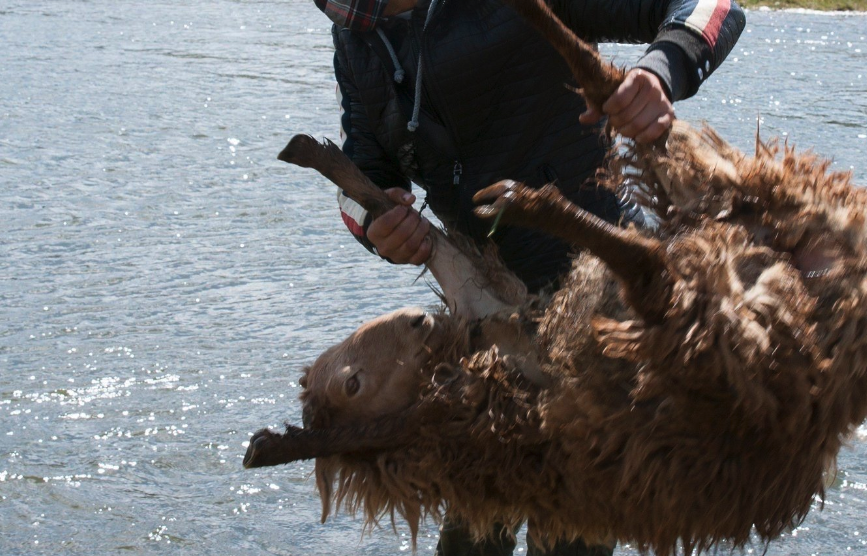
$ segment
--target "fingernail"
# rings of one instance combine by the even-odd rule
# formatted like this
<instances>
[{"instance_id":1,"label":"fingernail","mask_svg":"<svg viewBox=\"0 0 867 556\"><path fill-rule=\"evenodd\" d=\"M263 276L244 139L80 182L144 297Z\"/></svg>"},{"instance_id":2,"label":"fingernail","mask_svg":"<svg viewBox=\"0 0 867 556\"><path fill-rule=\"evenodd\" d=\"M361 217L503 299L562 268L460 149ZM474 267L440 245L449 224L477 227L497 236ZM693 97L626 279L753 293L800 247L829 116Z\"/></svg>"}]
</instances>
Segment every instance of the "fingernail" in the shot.
<instances>
[{"instance_id":1,"label":"fingernail","mask_svg":"<svg viewBox=\"0 0 867 556\"><path fill-rule=\"evenodd\" d=\"M404 202L410 202L412 198L412 196L410 193L407 193L403 194L402 198Z\"/></svg>"}]
</instances>

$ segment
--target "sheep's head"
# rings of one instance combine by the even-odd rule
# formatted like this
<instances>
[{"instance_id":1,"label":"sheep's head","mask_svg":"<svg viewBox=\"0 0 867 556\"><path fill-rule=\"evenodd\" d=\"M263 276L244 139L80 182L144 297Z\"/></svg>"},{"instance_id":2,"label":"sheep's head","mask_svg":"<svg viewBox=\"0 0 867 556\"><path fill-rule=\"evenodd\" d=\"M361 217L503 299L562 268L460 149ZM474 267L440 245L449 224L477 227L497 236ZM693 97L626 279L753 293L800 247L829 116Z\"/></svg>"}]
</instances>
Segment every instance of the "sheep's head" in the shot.
<instances>
[{"instance_id":1,"label":"sheep's head","mask_svg":"<svg viewBox=\"0 0 867 556\"><path fill-rule=\"evenodd\" d=\"M337 427L370 421L378 417L405 409L417 399L425 377L422 369L442 347L444 331L438 318L418 308L404 308L377 318L364 324L344 341L327 350L307 369L301 381L304 391L302 395L304 427L317 428Z\"/></svg>"}]
</instances>

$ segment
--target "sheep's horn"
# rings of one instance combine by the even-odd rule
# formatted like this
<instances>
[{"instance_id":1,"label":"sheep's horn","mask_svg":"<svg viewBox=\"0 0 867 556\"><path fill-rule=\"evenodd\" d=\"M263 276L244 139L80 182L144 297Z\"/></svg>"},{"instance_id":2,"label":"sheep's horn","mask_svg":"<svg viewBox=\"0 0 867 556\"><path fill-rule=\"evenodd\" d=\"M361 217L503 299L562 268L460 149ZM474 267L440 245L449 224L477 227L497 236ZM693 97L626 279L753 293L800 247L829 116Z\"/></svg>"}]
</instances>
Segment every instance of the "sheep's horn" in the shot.
<instances>
[{"instance_id":1,"label":"sheep's horn","mask_svg":"<svg viewBox=\"0 0 867 556\"><path fill-rule=\"evenodd\" d=\"M475 212L479 217L498 220L529 228L538 229L588 250L606 264L623 282L630 305L648 322L659 322L664 316L672 295L672 276L668 273L663 244L656 240L644 237L631 230L618 228L578 207L562 196L555 186L548 185L536 191L511 180L505 180L478 192L474 197L474 203L487 203L476 208Z\"/></svg>"},{"instance_id":2,"label":"sheep's horn","mask_svg":"<svg viewBox=\"0 0 867 556\"><path fill-rule=\"evenodd\" d=\"M278 156L279 160L307 168L313 168L343 190L345 194L360 204L375 218L386 212L395 205L380 188L373 184L349 158L334 143L327 139L321 143L309 135L298 134L294 136Z\"/></svg>"},{"instance_id":3,"label":"sheep's horn","mask_svg":"<svg viewBox=\"0 0 867 556\"><path fill-rule=\"evenodd\" d=\"M380 450L399 446L411 440L413 435L409 432L408 421L411 417L403 413L399 416L384 417L364 426L317 429L299 428L288 424L284 433L278 433L265 428L257 432L251 437L243 462L244 468L253 468L278 465L298 461L347 453Z\"/></svg>"},{"instance_id":4,"label":"sheep's horn","mask_svg":"<svg viewBox=\"0 0 867 556\"><path fill-rule=\"evenodd\" d=\"M582 89L582 93L590 105L599 109L616 90L625 77L625 71L604 61L596 50L589 44L577 37L551 10L543 0L504 0L505 3L516 11L545 37L566 61Z\"/></svg>"}]
</instances>

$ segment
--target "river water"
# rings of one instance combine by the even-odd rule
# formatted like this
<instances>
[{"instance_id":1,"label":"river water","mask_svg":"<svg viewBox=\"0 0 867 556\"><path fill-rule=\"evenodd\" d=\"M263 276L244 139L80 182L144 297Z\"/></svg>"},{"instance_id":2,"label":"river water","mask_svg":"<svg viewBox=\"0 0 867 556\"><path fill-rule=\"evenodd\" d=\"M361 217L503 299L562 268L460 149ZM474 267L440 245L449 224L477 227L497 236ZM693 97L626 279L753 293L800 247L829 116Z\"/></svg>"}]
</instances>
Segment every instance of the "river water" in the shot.
<instances>
[{"instance_id":1,"label":"river water","mask_svg":"<svg viewBox=\"0 0 867 556\"><path fill-rule=\"evenodd\" d=\"M430 305L437 300L414 270L392 267L369 255L346 234L336 212L334 191L323 179L274 160L286 140L297 131L336 138L329 24L308 0L124 0L3 0L0 4L0 454L0 554L393 554L410 550L406 529L385 527L361 538L359 521L343 515L319 525L319 503L306 463L253 472L240 469L248 434L262 426L299 421L299 368L366 319L403 305ZM764 136L778 135L833 159L836 168L853 170L857 181L867 185L867 19L862 15L758 12L749 12L749 28L729 60L694 99L678 104L678 116L694 121L705 119L742 149L751 149L758 117ZM829 491L823 512L815 511L798 530L771 545L767 554L867 554L867 434L862 426L840 458L838 479ZM602 48L626 64L640 52L634 46ZM436 532L432 525L423 530L418 553L431 554Z\"/></svg>"}]
</instances>

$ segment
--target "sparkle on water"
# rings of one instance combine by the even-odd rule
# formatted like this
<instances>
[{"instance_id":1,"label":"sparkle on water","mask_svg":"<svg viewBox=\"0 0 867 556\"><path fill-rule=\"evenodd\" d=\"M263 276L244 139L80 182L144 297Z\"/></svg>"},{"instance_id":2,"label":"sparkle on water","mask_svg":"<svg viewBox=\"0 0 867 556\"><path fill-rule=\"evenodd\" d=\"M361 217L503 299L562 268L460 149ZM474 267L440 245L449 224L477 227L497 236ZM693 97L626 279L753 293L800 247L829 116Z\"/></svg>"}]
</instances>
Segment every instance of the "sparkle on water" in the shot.
<instances>
[{"instance_id":1,"label":"sparkle on water","mask_svg":"<svg viewBox=\"0 0 867 556\"><path fill-rule=\"evenodd\" d=\"M242 471L240 462L250 434L261 426L300 421L299 368L366 319L405 304L430 305L437 300L413 269L397 268L375 259L348 238L337 214L333 189L313 173L287 167L274 159L288 138L297 131L338 138L329 24L308 0L188 2L13 0L0 8L3 62L0 66L0 323L0 554L162 553L177 548L188 554L392 554L411 550L408 531L399 524L396 537L386 526L361 539L359 522L341 514L322 526L309 462L258 471ZM705 119L741 149L751 149L757 117L764 137L776 136L834 159L834 167L854 170L857 182L867 185L867 18L861 15L761 12L749 13L749 28L729 59L694 98L677 106L679 116L694 121ZM863 516L867 514L867 428L860 428L843 454L823 511L812 512L803 525L770 547L768 555L867 553ZM419 554L432 554L437 530L432 524L421 532ZM641 48L604 46L622 64L635 59Z\"/></svg>"}]
</instances>

